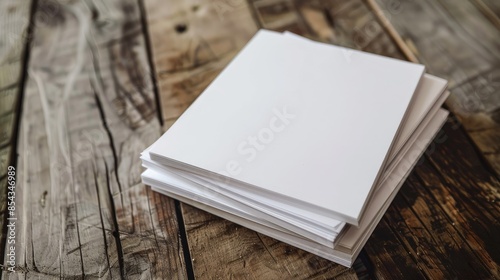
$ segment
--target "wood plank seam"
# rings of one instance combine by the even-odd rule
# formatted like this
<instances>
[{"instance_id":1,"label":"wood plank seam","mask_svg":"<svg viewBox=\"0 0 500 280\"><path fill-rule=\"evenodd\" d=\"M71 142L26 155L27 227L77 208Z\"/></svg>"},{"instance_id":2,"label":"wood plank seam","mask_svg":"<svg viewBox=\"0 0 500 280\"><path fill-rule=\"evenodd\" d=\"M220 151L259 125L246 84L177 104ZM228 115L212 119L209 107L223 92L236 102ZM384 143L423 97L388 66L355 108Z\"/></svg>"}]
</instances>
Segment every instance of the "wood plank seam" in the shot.
<instances>
[{"instance_id":1,"label":"wood plank seam","mask_svg":"<svg viewBox=\"0 0 500 280\"><path fill-rule=\"evenodd\" d=\"M145 9L144 0L138 0L140 11L140 16L144 39L145 37L146 52L149 66L151 70L148 74L152 81L153 91L155 95L155 103L157 110L157 117L160 123L161 128L164 125L163 118L162 108L160 100L160 95L158 85L158 81L157 77L155 73L157 73L155 64L154 63L152 51L150 34L148 28L147 14Z\"/></svg>"},{"instance_id":2,"label":"wood plank seam","mask_svg":"<svg viewBox=\"0 0 500 280\"><path fill-rule=\"evenodd\" d=\"M104 208L101 205L101 199L98 185L99 186L97 178L97 173L95 163L92 170L93 172L94 181L97 197L98 205L99 209L100 209ZM106 239L106 234L103 215L102 212L103 211L99 211L100 222L102 230L103 239ZM110 262L107 242L105 242L104 245L104 250L106 255L106 259L108 267L111 267Z\"/></svg>"},{"instance_id":3,"label":"wood plank seam","mask_svg":"<svg viewBox=\"0 0 500 280\"><path fill-rule=\"evenodd\" d=\"M185 227L183 215L181 207L181 202L177 201L179 200L174 200L175 202L175 210L179 226L179 230L181 242L183 248L184 256L186 267L186 271L188 279L195 279L194 269L193 264L193 259L192 259L189 247L187 232Z\"/></svg>"}]
</instances>

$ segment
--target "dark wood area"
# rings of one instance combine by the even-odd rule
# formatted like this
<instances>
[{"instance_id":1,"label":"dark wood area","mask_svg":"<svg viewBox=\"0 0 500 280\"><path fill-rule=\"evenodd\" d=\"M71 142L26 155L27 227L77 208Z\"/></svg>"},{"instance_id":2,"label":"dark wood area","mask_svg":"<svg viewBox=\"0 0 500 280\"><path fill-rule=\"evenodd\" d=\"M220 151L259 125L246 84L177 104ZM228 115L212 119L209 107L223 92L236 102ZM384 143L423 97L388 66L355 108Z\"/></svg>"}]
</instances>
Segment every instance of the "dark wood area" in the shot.
<instances>
[{"instance_id":1,"label":"dark wood area","mask_svg":"<svg viewBox=\"0 0 500 280\"><path fill-rule=\"evenodd\" d=\"M0 195L1 250L6 251L6 167L13 164L17 169L16 208L16 273L2 271L2 279L38 278L103 279L333 279L379 278L385 279L500 279L500 3L494 0L167 0L86 1L82 0L5 0L0 3ZM445 106L453 113L412 173L366 245L354 268L343 267L263 235L153 192L141 183L139 153L171 125L260 28L291 31L313 39L425 64L429 72L449 80L451 95Z\"/></svg>"}]
</instances>

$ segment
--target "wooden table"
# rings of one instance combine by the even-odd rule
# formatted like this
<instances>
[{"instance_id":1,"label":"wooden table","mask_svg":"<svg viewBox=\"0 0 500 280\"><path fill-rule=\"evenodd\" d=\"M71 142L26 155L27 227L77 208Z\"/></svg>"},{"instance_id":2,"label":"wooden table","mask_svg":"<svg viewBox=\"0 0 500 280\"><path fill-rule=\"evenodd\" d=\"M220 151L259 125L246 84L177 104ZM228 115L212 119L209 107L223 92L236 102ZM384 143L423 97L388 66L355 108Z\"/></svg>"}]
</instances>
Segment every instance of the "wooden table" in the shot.
<instances>
[{"instance_id":1,"label":"wooden table","mask_svg":"<svg viewBox=\"0 0 500 280\"><path fill-rule=\"evenodd\" d=\"M326 0L322 1L276 0L119 0L96 1L60 0L3 0L0 4L0 95L0 144L2 220L3 227L1 248L6 252L6 216L7 164L16 167L16 273L2 273L8 279L35 278L91 278L164 279L185 278L214 279L367 278L408 279L412 278L483 279L500 278L500 152L500 3L495 0ZM348 269L156 193L141 184L139 153L165 131L216 76L259 28L290 31L319 40L401 59L419 61L428 67L428 72L450 80L451 96L445 104L453 113L405 184L366 245L354 268Z\"/></svg>"}]
</instances>

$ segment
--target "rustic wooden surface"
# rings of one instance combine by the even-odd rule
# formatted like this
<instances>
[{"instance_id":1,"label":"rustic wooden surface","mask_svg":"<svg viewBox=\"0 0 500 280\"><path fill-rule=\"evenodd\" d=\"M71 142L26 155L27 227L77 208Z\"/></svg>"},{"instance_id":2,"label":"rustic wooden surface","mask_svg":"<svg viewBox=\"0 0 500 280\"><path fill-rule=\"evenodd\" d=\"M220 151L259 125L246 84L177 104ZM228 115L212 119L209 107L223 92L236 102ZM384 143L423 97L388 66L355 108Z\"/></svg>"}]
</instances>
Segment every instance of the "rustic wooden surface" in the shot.
<instances>
[{"instance_id":1,"label":"rustic wooden surface","mask_svg":"<svg viewBox=\"0 0 500 280\"><path fill-rule=\"evenodd\" d=\"M183 248L180 243L174 201L154 193L140 182L141 167L138 160L139 153L160 135L160 130L141 20L140 8L136 1L75 2L37 1L30 58L27 68L29 77L24 90L24 100L18 147L17 208L17 273L2 273L5 278L102 278L109 279L186 278Z\"/></svg>"},{"instance_id":2,"label":"rustic wooden surface","mask_svg":"<svg viewBox=\"0 0 500 280\"><path fill-rule=\"evenodd\" d=\"M2 30L0 37L0 229L0 255L4 254L5 231L3 230L5 218L7 186L7 179L6 172L8 166L13 164L15 145L15 124L19 116L17 108L20 102L19 99L23 81L23 66L24 58L26 53L25 48L27 43L31 1L22 1L8 0L0 2L0 30Z\"/></svg>"},{"instance_id":3,"label":"rustic wooden surface","mask_svg":"<svg viewBox=\"0 0 500 280\"><path fill-rule=\"evenodd\" d=\"M429 72L450 80L451 95L446 105L454 113L405 184L365 247L357 264L359 276L385 279L420 278L481 279L500 278L500 205L499 183L500 103L498 92L500 85L500 5L495 0L425 1L397 0L178 0L74 1L37 0L32 11L34 21L28 26L30 2L8 1L0 3L6 16L0 23L17 35L31 26L34 36L6 42L4 33L0 45L0 83L1 92L21 92L24 97L17 146L18 190L18 260L17 273L2 275L9 278L105 278L150 279L195 278L206 279L247 278L251 279L314 278L356 279L356 272L166 197L156 194L140 183L138 154L172 124L245 44L258 29L288 30L314 39L402 59L417 60L427 65ZM13 76L9 66L22 70L22 48L28 43L32 45L26 69ZM2 116L18 112L2 100ZM2 121L2 133L16 121ZM23 87L21 73L29 73ZM13 143L10 139L2 148L10 149Z\"/></svg>"},{"instance_id":4,"label":"rustic wooden surface","mask_svg":"<svg viewBox=\"0 0 500 280\"><path fill-rule=\"evenodd\" d=\"M444 78L450 81L449 87L452 93L446 104L462 123L468 134L492 167L500 176L500 94L500 27L497 23L500 18L498 1L484 1L480 0L460 1L440 0L436 1L428 0L422 1L398 0L396 9L391 1L377 0L390 22L404 39L414 47L415 54L420 62L426 65L428 72ZM413 23L420 20L420 24Z\"/></svg>"},{"instance_id":5,"label":"rustic wooden surface","mask_svg":"<svg viewBox=\"0 0 500 280\"><path fill-rule=\"evenodd\" d=\"M391 271L387 264L400 262L402 254L394 254L376 245L377 234L382 241L387 234L398 239L398 250L407 251L409 256L404 264L414 268L414 273L409 270L399 270L395 277L415 278L418 272L429 278L468 278L487 279L500 277L500 246L496 240L500 233L499 190L500 121L498 114L500 107L499 91L500 87L500 30L493 16L498 14L484 12L488 9L498 11L492 1L398 1L394 2L377 0L379 7L404 41L408 43L418 60L426 65L429 72L449 80L451 95L446 104L454 114L442 131L442 140L429 149L424 162L417 167L388 212L369 243L365 248L377 266L383 268L377 272L386 277Z\"/></svg>"}]
</instances>

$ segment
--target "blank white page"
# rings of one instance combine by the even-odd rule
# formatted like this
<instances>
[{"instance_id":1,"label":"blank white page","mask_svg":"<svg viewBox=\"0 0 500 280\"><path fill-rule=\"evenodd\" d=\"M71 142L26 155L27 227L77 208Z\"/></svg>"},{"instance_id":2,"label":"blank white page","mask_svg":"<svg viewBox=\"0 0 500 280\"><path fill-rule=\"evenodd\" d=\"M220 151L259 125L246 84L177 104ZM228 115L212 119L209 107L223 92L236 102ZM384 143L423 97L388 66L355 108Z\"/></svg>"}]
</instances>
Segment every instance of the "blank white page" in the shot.
<instances>
[{"instance_id":1,"label":"blank white page","mask_svg":"<svg viewBox=\"0 0 500 280\"><path fill-rule=\"evenodd\" d=\"M447 81L441 78L427 74L424 74L420 81L415 93L414 101L411 105L407 114L409 117L401 128L400 134L390 152L390 157L394 157L396 154L404 145L418 125L429 111L432 106L442 94L446 88L448 83ZM319 42L300 36L288 31L286 31L282 34L287 38L300 42L309 46L316 44L331 48L339 48L337 46L325 43ZM352 55L353 51L348 49L341 49L349 60L349 56ZM419 92L419 96L415 94Z\"/></svg>"},{"instance_id":2,"label":"blank white page","mask_svg":"<svg viewBox=\"0 0 500 280\"><path fill-rule=\"evenodd\" d=\"M227 176L231 181L260 192L289 199L293 203L330 214L335 218L357 225L360 214L390 147L424 70L424 66L352 50L347 57L344 48L324 48L318 44L314 52L306 51L301 44L293 44L279 33L261 30L178 120L152 147L150 151L153 160L197 173Z\"/></svg>"}]
</instances>

